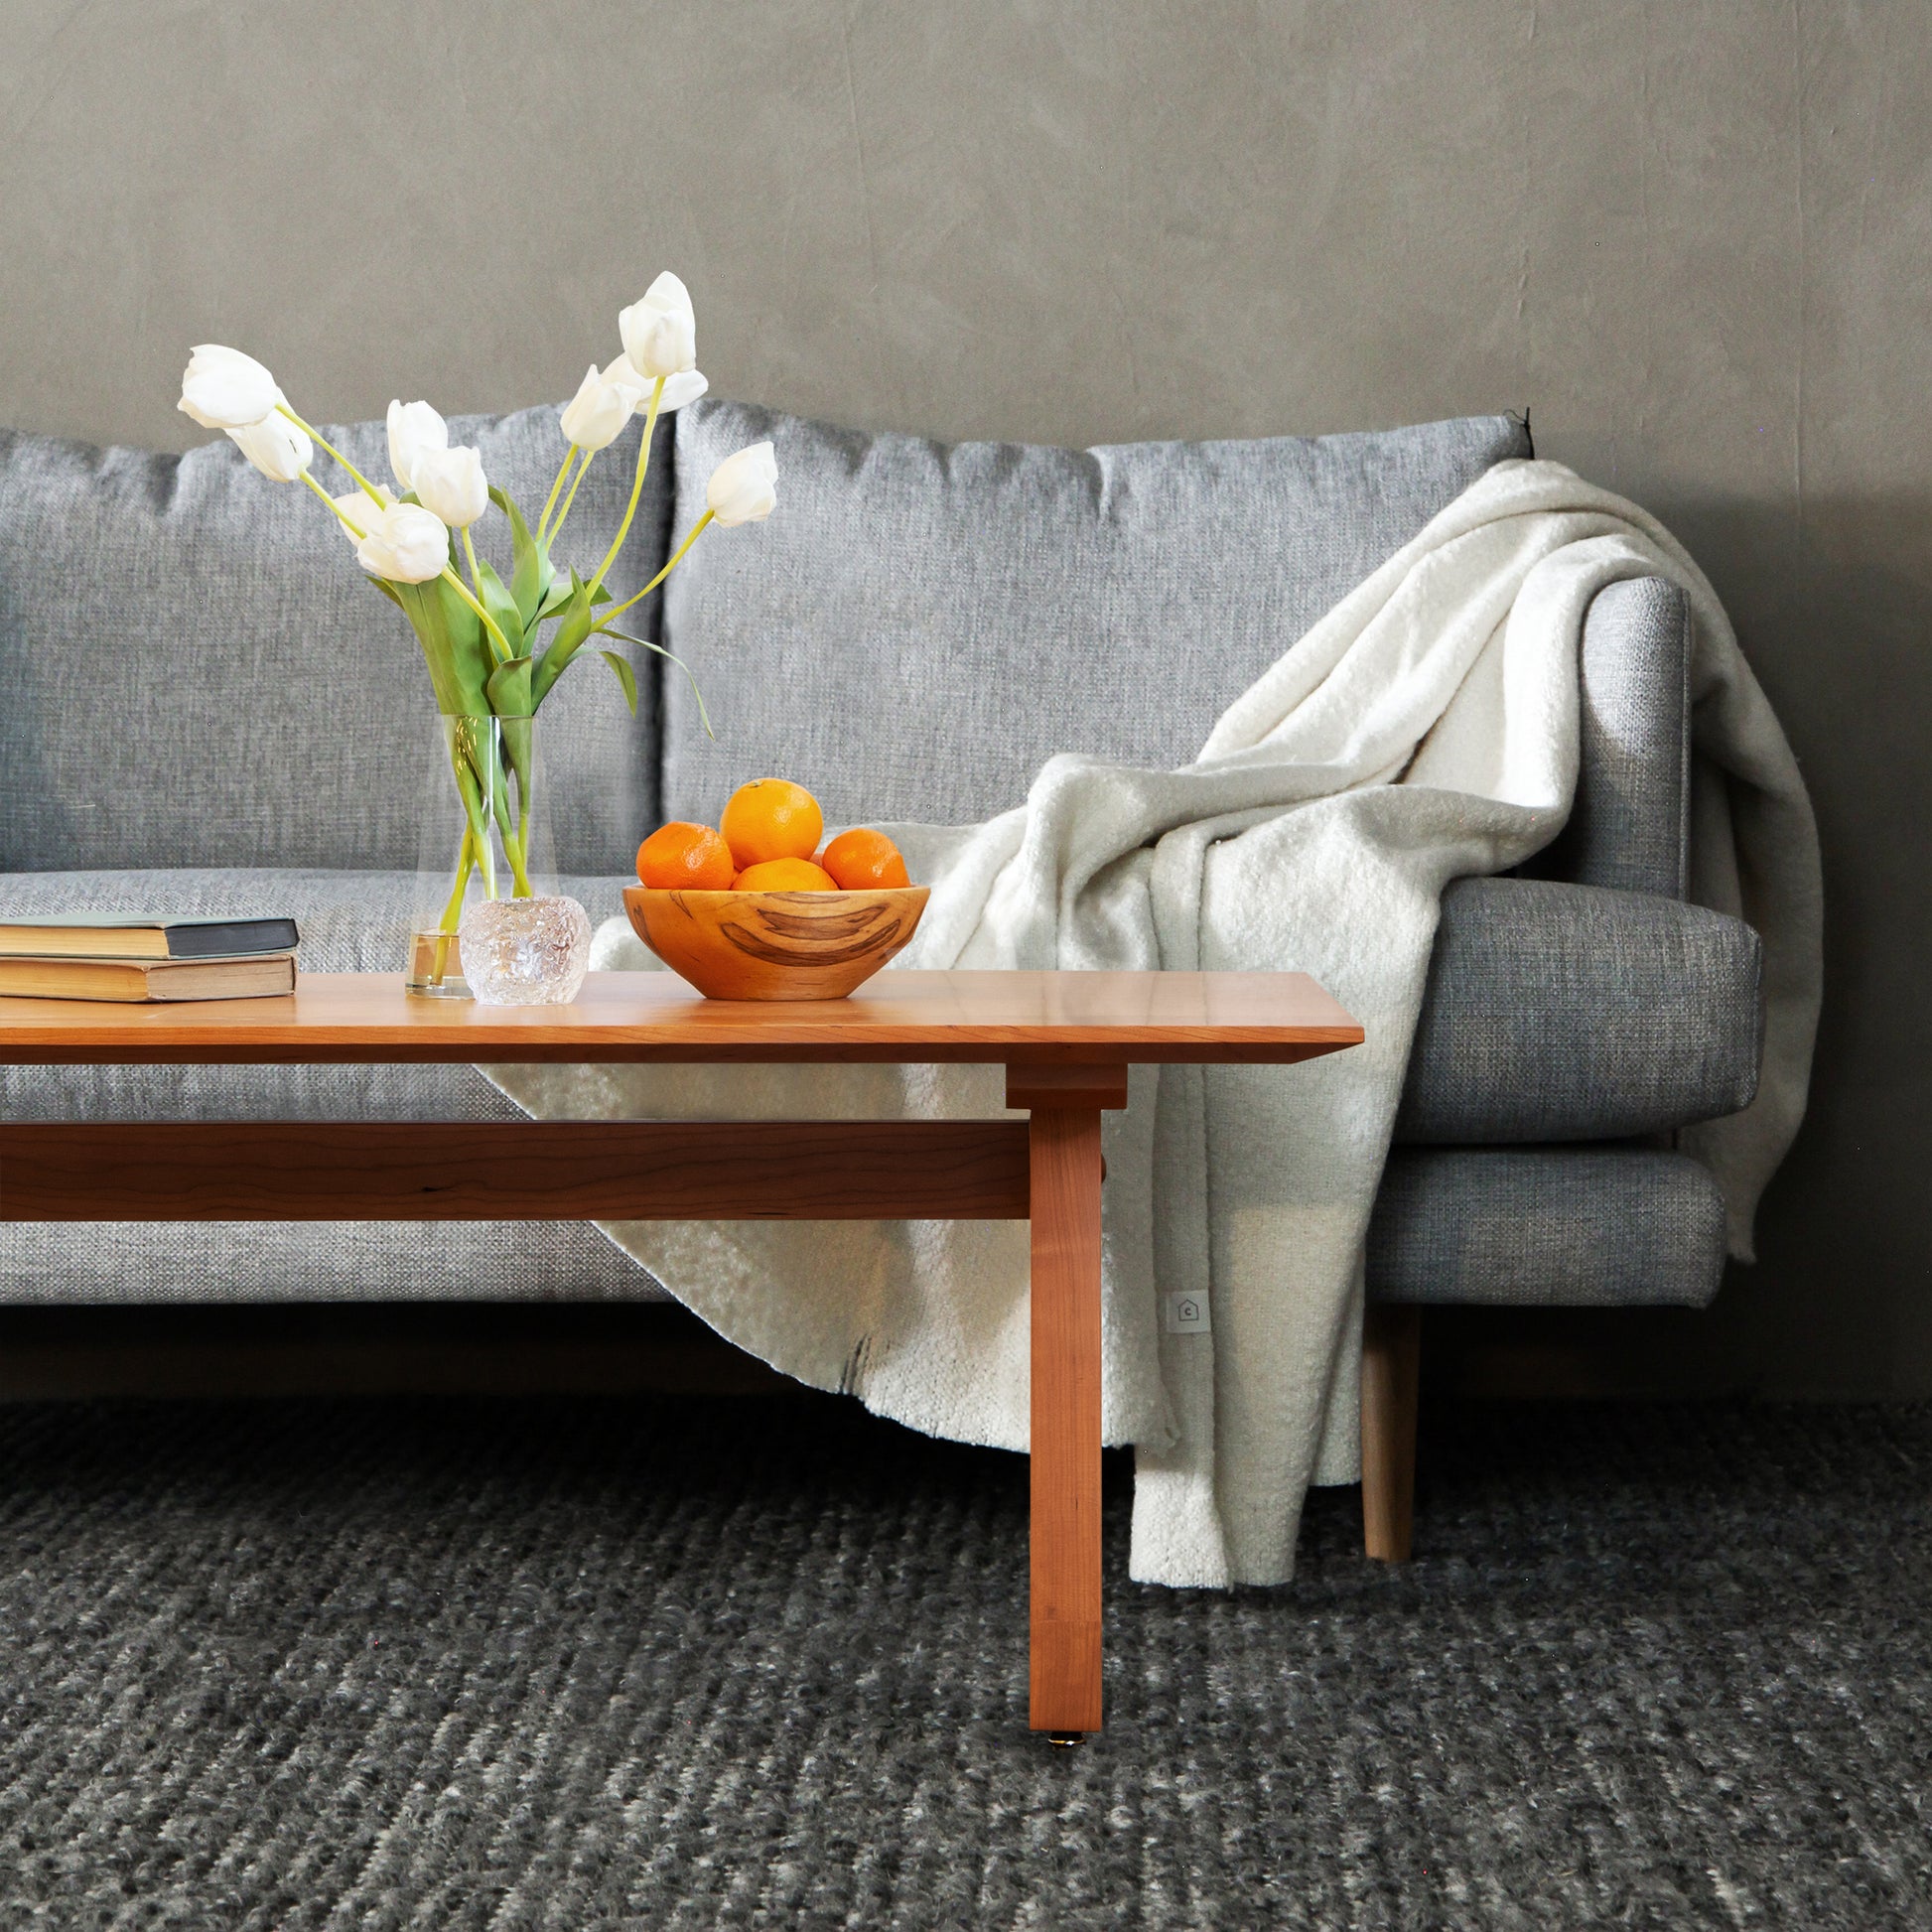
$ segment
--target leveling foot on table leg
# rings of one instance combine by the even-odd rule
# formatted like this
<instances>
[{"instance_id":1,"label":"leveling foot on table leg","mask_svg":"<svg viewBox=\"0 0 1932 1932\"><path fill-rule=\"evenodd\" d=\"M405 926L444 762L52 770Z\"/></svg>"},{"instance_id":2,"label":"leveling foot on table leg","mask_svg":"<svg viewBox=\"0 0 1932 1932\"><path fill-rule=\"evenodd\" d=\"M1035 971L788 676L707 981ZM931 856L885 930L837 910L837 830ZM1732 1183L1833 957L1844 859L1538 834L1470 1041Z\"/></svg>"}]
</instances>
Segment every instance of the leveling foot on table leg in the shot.
<instances>
[{"instance_id":1,"label":"leveling foot on table leg","mask_svg":"<svg viewBox=\"0 0 1932 1932\"><path fill-rule=\"evenodd\" d=\"M1087 1733L1075 1731L1045 1733L1047 1743L1051 1746L1059 1748L1071 1748L1083 1742Z\"/></svg>"}]
</instances>

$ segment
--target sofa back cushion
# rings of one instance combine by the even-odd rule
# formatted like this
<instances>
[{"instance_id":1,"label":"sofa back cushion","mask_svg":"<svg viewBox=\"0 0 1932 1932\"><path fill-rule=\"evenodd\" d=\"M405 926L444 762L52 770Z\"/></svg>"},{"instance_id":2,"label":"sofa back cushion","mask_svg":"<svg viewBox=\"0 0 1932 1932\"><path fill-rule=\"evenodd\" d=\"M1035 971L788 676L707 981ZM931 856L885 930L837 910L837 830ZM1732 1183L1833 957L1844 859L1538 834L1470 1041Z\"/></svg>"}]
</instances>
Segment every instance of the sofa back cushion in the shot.
<instances>
[{"instance_id":1,"label":"sofa back cushion","mask_svg":"<svg viewBox=\"0 0 1932 1932\"><path fill-rule=\"evenodd\" d=\"M436 708L415 638L402 615L365 583L345 533L306 486L268 483L221 436L180 458L0 431L0 767L6 775L0 870L238 866L414 868ZM628 872L640 828L656 816L654 679L645 677L634 723L609 670L587 650L543 709L559 868L567 872ZM565 450L551 407L501 417L453 419L453 440L480 445L486 473L534 516ZM615 536L630 486L639 431L635 423L591 469L569 517L559 555L590 571ZM662 429L646 496L610 584L622 597L661 565L670 501L669 429ZM325 431L366 476L390 482L381 424ZM479 549L507 571L507 529L493 508L477 527ZM315 473L336 494L351 485L319 452ZM654 625L648 605L631 615Z\"/></svg>"},{"instance_id":2,"label":"sofa back cushion","mask_svg":"<svg viewBox=\"0 0 1932 1932\"><path fill-rule=\"evenodd\" d=\"M1127 445L1086 450L931 440L838 429L743 404L703 401L678 418L676 530L700 514L709 471L732 450L767 437L777 446L779 506L767 522L705 535L666 590L665 641L687 659L703 690L719 740L706 739L687 685L674 669L663 677L663 805L667 816L714 819L734 785L754 775L787 775L816 791L832 823L897 819L972 822L1020 802L1039 765L1054 753L1077 752L1166 768L1193 759L1220 711L1321 615L1497 460L1530 454L1522 425L1500 416L1323 438Z\"/></svg>"}]
</instances>

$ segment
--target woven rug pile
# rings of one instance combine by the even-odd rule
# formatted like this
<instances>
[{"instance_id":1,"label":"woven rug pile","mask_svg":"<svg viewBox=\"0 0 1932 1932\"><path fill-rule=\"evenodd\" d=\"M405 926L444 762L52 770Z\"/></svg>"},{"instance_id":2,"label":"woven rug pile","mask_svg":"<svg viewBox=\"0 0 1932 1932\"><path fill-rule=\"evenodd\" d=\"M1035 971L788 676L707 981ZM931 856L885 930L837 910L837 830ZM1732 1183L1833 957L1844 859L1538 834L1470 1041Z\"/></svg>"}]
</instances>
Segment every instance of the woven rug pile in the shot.
<instances>
[{"instance_id":1,"label":"woven rug pile","mask_svg":"<svg viewBox=\"0 0 1932 1932\"><path fill-rule=\"evenodd\" d=\"M1352 1491L1316 1492L1294 1585L1278 1592L1180 1593L1127 1583L1128 1470L1109 1467L1109 1729L1063 1751L1025 1732L1025 1474L1019 1457L916 1439L826 1397L692 1401L37 1405L0 1411L0 1926L584 1927L1905 1926L1932 1922L1932 1408L1446 1408L1427 1420L1419 1561L1402 1570L1365 1563Z\"/></svg>"}]
</instances>

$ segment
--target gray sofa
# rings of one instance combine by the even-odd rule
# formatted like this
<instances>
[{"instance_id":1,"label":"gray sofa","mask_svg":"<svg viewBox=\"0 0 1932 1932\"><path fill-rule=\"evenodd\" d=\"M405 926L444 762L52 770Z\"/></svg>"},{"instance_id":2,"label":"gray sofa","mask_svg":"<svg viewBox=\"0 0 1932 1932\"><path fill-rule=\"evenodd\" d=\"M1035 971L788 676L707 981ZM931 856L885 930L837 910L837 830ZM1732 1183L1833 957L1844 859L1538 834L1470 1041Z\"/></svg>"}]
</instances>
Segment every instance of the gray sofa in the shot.
<instances>
[{"instance_id":1,"label":"gray sofa","mask_svg":"<svg viewBox=\"0 0 1932 1932\"><path fill-rule=\"evenodd\" d=\"M696 667L721 738L705 739L683 682L649 659L634 722L599 665L573 669L544 713L565 884L599 919L616 911L640 834L664 817L713 817L734 782L769 770L811 785L834 822L974 819L1018 801L1044 757L1073 749L1156 765L1187 761L1220 709L1319 615L1496 460L1529 453L1525 427L1503 416L1329 439L1125 446L1086 452L867 435L707 401L661 425L644 505L611 582L621 597L655 573L723 454L765 435L778 444L781 507L768 523L710 538L636 618ZM432 706L415 644L308 491L262 481L222 438L180 459L0 434L1 915L108 901L169 910L294 910L311 970L395 970L411 888ZM1598 596L1585 634L1583 778L1571 823L1525 875L1452 886L1367 1257L1371 1310L1364 1448L1403 1491L1377 1553L1403 1554L1416 1341L1410 1310L1429 1303L1704 1305L1718 1289L1725 1247L1723 1205L1706 1171L1672 1146L1673 1131L1747 1103L1759 1056L1758 940L1748 927L1686 903L1688 613L1674 589L1646 580ZM415 1225L179 1227L0 1225L0 1302L639 1297L660 1291L588 1225L451 1224L430 1244ZM471 1068L0 1068L5 1117L510 1118L512 1108ZM553 410L454 423L522 502L541 501L561 449ZM635 423L580 492L566 554L599 555L618 525L638 432ZM331 432L363 469L387 474L379 425Z\"/></svg>"}]
</instances>

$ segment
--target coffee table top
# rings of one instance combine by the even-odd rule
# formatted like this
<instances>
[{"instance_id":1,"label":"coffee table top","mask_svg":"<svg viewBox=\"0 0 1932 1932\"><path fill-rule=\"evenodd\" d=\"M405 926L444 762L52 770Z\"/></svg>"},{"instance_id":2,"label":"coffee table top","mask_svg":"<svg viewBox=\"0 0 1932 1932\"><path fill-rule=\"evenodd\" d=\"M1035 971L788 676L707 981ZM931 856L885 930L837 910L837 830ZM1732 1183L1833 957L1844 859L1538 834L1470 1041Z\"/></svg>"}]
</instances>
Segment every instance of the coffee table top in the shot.
<instances>
[{"instance_id":1,"label":"coffee table top","mask_svg":"<svg viewBox=\"0 0 1932 1932\"><path fill-rule=\"evenodd\" d=\"M496 1008L408 997L400 975L300 974L294 995L275 999L141 1005L0 998L0 1063L704 1062L950 1061L955 1062L1295 1062L1361 1042L1364 1030L1311 979L1300 973L938 972L884 972L848 999L797 1003L726 1003L705 1000L670 973L593 973L575 1004L559 1007Z\"/></svg>"}]
</instances>

